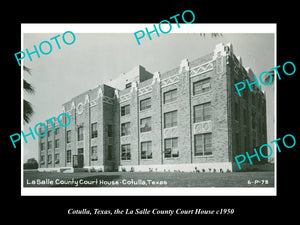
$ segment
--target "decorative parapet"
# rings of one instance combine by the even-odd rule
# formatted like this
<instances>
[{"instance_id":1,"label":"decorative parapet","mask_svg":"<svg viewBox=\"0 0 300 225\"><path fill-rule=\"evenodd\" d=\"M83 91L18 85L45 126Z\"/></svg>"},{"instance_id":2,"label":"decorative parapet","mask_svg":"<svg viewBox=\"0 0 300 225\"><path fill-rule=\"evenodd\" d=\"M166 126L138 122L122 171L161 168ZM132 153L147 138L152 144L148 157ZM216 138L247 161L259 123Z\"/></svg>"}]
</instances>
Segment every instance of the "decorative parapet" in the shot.
<instances>
[{"instance_id":1,"label":"decorative parapet","mask_svg":"<svg viewBox=\"0 0 300 225\"><path fill-rule=\"evenodd\" d=\"M190 73L190 77L191 77L207 72L213 70L213 62L215 60L213 60L211 61L210 61L206 63L199 65L195 67L191 68Z\"/></svg>"},{"instance_id":2,"label":"decorative parapet","mask_svg":"<svg viewBox=\"0 0 300 225\"><path fill-rule=\"evenodd\" d=\"M130 93L120 96L120 103L127 101L131 99L131 94Z\"/></svg>"},{"instance_id":3,"label":"decorative parapet","mask_svg":"<svg viewBox=\"0 0 300 225\"><path fill-rule=\"evenodd\" d=\"M142 88L138 89L138 94L139 96L152 92L153 88L152 89L152 85L147 85L149 86L146 86Z\"/></svg>"},{"instance_id":4,"label":"decorative parapet","mask_svg":"<svg viewBox=\"0 0 300 225\"><path fill-rule=\"evenodd\" d=\"M179 81L179 74L175 74L177 75L174 75L165 79L164 78L161 82L161 86L162 88L176 83Z\"/></svg>"}]
</instances>

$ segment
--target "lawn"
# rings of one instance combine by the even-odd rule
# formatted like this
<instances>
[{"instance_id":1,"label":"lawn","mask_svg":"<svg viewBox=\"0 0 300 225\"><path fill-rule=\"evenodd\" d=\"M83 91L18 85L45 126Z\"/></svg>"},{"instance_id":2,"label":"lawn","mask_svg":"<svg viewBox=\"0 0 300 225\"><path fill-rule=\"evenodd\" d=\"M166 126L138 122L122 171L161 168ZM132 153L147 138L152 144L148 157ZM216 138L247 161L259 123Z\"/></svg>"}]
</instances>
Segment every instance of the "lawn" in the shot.
<instances>
[{"instance_id":1,"label":"lawn","mask_svg":"<svg viewBox=\"0 0 300 225\"><path fill-rule=\"evenodd\" d=\"M172 172L94 172L90 173L86 172L76 173L37 172L35 171L25 171L23 179L24 183L24 187L274 187L274 172L243 172L221 173L194 173Z\"/></svg>"}]
</instances>

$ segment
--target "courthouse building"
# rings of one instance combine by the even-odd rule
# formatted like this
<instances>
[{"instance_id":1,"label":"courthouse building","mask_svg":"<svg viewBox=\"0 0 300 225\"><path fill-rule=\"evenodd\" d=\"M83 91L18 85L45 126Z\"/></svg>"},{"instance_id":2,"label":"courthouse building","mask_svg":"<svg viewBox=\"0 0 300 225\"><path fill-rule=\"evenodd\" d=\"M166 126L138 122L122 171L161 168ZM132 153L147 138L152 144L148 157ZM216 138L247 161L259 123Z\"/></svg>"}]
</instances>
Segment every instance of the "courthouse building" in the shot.
<instances>
[{"instance_id":1,"label":"courthouse building","mask_svg":"<svg viewBox=\"0 0 300 225\"><path fill-rule=\"evenodd\" d=\"M140 65L115 79L83 93L63 104L63 111L69 114L71 118L71 124L66 127L60 127L55 131L51 131L52 125L48 124L49 131L47 135L39 139L39 162L40 168L57 168L80 167L106 171L191 171L200 170L221 172L219 171L236 170L234 156L250 152L253 148L267 143L266 122L266 103L264 93L255 85L251 85L254 90L252 93L248 88L243 91L240 98L233 84L248 79L254 83L253 73L251 69L243 67L241 58L234 55L231 43L225 45L221 43L215 46L211 53L192 61L184 58L178 66L164 73L155 72L153 75Z\"/></svg>"}]
</instances>

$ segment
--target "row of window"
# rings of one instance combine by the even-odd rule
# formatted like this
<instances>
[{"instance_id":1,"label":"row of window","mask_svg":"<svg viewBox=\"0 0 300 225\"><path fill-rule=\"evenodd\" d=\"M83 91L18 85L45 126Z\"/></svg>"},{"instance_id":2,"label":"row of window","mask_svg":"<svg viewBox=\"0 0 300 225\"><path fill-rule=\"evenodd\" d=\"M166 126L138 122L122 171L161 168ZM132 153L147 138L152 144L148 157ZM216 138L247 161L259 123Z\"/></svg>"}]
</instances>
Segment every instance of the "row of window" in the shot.
<instances>
[{"instance_id":1,"label":"row of window","mask_svg":"<svg viewBox=\"0 0 300 225\"><path fill-rule=\"evenodd\" d=\"M91 138L96 138L98 137L97 122L91 124ZM83 126L79 126L77 129L77 140L79 141L83 140ZM113 126L111 125L107 125L107 133L108 137L112 137L113 135ZM67 143L69 143L71 142L72 132L73 131L69 130L67 132Z\"/></svg>"},{"instance_id":2,"label":"row of window","mask_svg":"<svg viewBox=\"0 0 300 225\"><path fill-rule=\"evenodd\" d=\"M194 156L201 156L212 155L212 136L211 132L206 134L200 134L194 135ZM164 158L175 158L179 157L178 141L178 137L173 138L168 138L164 140ZM152 159L152 141L147 141L145 142L141 142L141 159ZM121 145L121 160L131 160L131 151L130 144ZM97 152L97 146L91 146L91 161L98 161ZM108 145L107 152L107 160L111 161L113 156L112 145ZM71 163L72 157L72 151L67 149L66 154L66 159L67 163ZM55 160L54 158L56 164L59 163L59 153L55 153ZM84 149L79 147L78 151L78 155L84 155ZM48 156L48 164L52 164L52 156L50 153ZM41 154L41 164L44 164L45 156Z\"/></svg>"},{"instance_id":3,"label":"row of window","mask_svg":"<svg viewBox=\"0 0 300 225\"><path fill-rule=\"evenodd\" d=\"M212 112L211 108L211 104L210 102L208 103L202 104L194 106L194 123L210 120ZM164 128L168 128L177 126L177 110L169 112L168 112L164 114ZM149 131L151 131L151 117L148 117L140 119L140 131L141 133ZM121 124L121 136L131 135L130 134L130 122L126 122Z\"/></svg>"},{"instance_id":4,"label":"row of window","mask_svg":"<svg viewBox=\"0 0 300 225\"><path fill-rule=\"evenodd\" d=\"M211 88L210 82L210 78L206 78L208 79L201 80L193 83L193 95L201 94L206 92L210 90ZM177 88L163 93L163 102L164 104L176 101L178 96ZM140 101L140 111L142 111L151 108L151 98L147 98ZM121 116L124 116L130 114L130 105L126 105L121 107Z\"/></svg>"},{"instance_id":5,"label":"row of window","mask_svg":"<svg viewBox=\"0 0 300 225\"><path fill-rule=\"evenodd\" d=\"M91 161L96 161L98 160L97 151L97 146L92 146L91 149ZM112 145L108 145L107 148L107 160L110 161L113 159L113 152ZM71 150L67 150L66 153L66 159L67 163L70 163L72 159L72 152ZM59 153L55 153L54 156L55 164L59 163ZM50 154L48 154L48 164L52 164L52 155ZM82 155L84 154L84 150L83 148L79 148L78 151L78 155ZM44 164L45 162L45 156L43 155L41 155L41 164Z\"/></svg>"},{"instance_id":6,"label":"row of window","mask_svg":"<svg viewBox=\"0 0 300 225\"><path fill-rule=\"evenodd\" d=\"M54 146L55 148L59 148L59 139L55 139L54 142ZM47 144L48 149L51 149L52 147L52 141L48 141ZM41 150L45 150L46 148L45 149L45 144L43 141L41 144Z\"/></svg>"},{"instance_id":7,"label":"row of window","mask_svg":"<svg viewBox=\"0 0 300 225\"><path fill-rule=\"evenodd\" d=\"M212 155L212 136L211 132L206 134L200 134L194 135L194 155L197 156L203 156ZM164 140L164 158L175 158L179 157L178 141L178 137L174 137L176 138L168 138ZM147 141L145 142L141 142L141 159L152 159L152 141ZM121 145L121 160L131 160L131 149L130 144L125 144Z\"/></svg>"},{"instance_id":8,"label":"row of window","mask_svg":"<svg viewBox=\"0 0 300 225\"><path fill-rule=\"evenodd\" d=\"M97 124L96 122L91 124L91 138L97 138L98 134L97 128ZM83 126L79 126L77 129L77 140L79 141L83 140ZM111 125L107 125L107 133L108 137L112 137L113 135L113 126ZM68 130L66 135L66 139L67 143L71 143L72 135L72 131L70 130ZM55 145L55 148L59 148L59 139L55 139L54 141ZM51 149L52 147L52 141L48 141L47 143L48 149ZM45 150L45 144L43 141L41 144L41 150Z\"/></svg>"},{"instance_id":9,"label":"row of window","mask_svg":"<svg viewBox=\"0 0 300 225\"><path fill-rule=\"evenodd\" d=\"M55 127L55 131L51 130L48 130L47 133L47 137L48 137L52 136L52 132L54 132L54 135L58 135L60 132L60 130L58 126L56 129ZM45 130L43 130L42 129L41 134L44 134L45 132ZM43 140L44 137L45 136L41 137Z\"/></svg>"},{"instance_id":10,"label":"row of window","mask_svg":"<svg viewBox=\"0 0 300 225\"><path fill-rule=\"evenodd\" d=\"M54 163L57 164L59 163L59 153L55 153L57 154L54 154ZM50 154L48 154L48 160L47 164L52 164L52 155ZM45 156L43 155L41 155L40 162L40 164L45 164Z\"/></svg>"},{"instance_id":11,"label":"row of window","mask_svg":"<svg viewBox=\"0 0 300 225\"><path fill-rule=\"evenodd\" d=\"M91 161L97 161L98 159L97 150L97 146L92 146L91 149ZM107 159L108 161L112 161L113 157L113 150L112 145L108 145L107 148ZM71 150L67 150L66 153L66 157L67 163L71 163L72 156L72 152ZM78 155L82 155L84 154L84 150L83 148L79 148L78 151Z\"/></svg>"}]
</instances>

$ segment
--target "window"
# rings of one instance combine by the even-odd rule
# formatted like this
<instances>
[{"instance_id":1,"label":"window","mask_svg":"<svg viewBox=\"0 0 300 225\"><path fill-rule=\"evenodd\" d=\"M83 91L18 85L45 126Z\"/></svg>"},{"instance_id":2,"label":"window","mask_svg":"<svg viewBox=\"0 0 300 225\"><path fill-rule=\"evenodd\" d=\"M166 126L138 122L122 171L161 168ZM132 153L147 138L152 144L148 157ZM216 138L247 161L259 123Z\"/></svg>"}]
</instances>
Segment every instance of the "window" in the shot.
<instances>
[{"instance_id":1,"label":"window","mask_svg":"<svg viewBox=\"0 0 300 225\"><path fill-rule=\"evenodd\" d=\"M124 105L126 106L122 106L121 109L121 116L124 116L130 114L130 105Z\"/></svg>"},{"instance_id":2,"label":"window","mask_svg":"<svg viewBox=\"0 0 300 225\"><path fill-rule=\"evenodd\" d=\"M175 101L176 99L177 101L177 89L175 89L164 93L164 104Z\"/></svg>"},{"instance_id":3,"label":"window","mask_svg":"<svg viewBox=\"0 0 300 225\"><path fill-rule=\"evenodd\" d=\"M55 135L58 135L59 133L59 128L54 128L57 130L54 131Z\"/></svg>"},{"instance_id":4,"label":"window","mask_svg":"<svg viewBox=\"0 0 300 225\"><path fill-rule=\"evenodd\" d=\"M71 159L72 155L71 150L67 150L67 152L66 150L67 155L66 159L67 157L67 163L70 163L71 161Z\"/></svg>"},{"instance_id":5,"label":"window","mask_svg":"<svg viewBox=\"0 0 300 225\"><path fill-rule=\"evenodd\" d=\"M207 92L208 91L211 89L210 80L210 78L202 80L201 80L193 83L193 95L195 95Z\"/></svg>"},{"instance_id":6,"label":"window","mask_svg":"<svg viewBox=\"0 0 300 225\"><path fill-rule=\"evenodd\" d=\"M126 89L131 87L132 83L131 85L131 81L129 84L128 82L125 86Z\"/></svg>"},{"instance_id":7,"label":"window","mask_svg":"<svg viewBox=\"0 0 300 225\"><path fill-rule=\"evenodd\" d=\"M128 123L122 123L121 126L121 136L131 135L130 134L130 122L126 122Z\"/></svg>"},{"instance_id":8,"label":"window","mask_svg":"<svg viewBox=\"0 0 300 225\"><path fill-rule=\"evenodd\" d=\"M59 139L56 139L55 142L55 148L59 148Z\"/></svg>"},{"instance_id":9,"label":"window","mask_svg":"<svg viewBox=\"0 0 300 225\"><path fill-rule=\"evenodd\" d=\"M48 134L47 132L48 137L50 137L52 133L52 130L48 130Z\"/></svg>"},{"instance_id":10,"label":"window","mask_svg":"<svg viewBox=\"0 0 300 225\"><path fill-rule=\"evenodd\" d=\"M164 157L167 158L174 158L179 157L178 144L178 138L169 138L164 140Z\"/></svg>"},{"instance_id":11,"label":"window","mask_svg":"<svg viewBox=\"0 0 300 225\"><path fill-rule=\"evenodd\" d=\"M67 143L70 143L71 141L71 130L68 130L67 133Z\"/></svg>"},{"instance_id":12,"label":"window","mask_svg":"<svg viewBox=\"0 0 300 225\"><path fill-rule=\"evenodd\" d=\"M210 102L208 103L202 104L194 106L194 123L210 120L211 118L211 104Z\"/></svg>"},{"instance_id":13,"label":"window","mask_svg":"<svg viewBox=\"0 0 300 225\"><path fill-rule=\"evenodd\" d=\"M141 142L141 159L152 159L152 142L150 141L146 141L148 142Z\"/></svg>"},{"instance_id":14,"label":"window","mask_svg":"<svg viewBox=\"0 0 300 225\"><path fill-rule=\"evenodd\" d=\"M77 133L78 137L77 135L78 141L84 140L83 139L83 128L81 125L80 127L78 127L77 131L78 131Z\"/></svg>"},{"instance_id":15,"label":"window","mask_svg":"<svg viewBox=\"0 0 300 225\"><path fill-rule=\"evenodd\" d=\"M112 137L113 135L113 126L111 125L107 125L107 133L108 137Z\"/></svg>"},{"instance_id":16,"label":"window","mask_svg":"<svg viewBox=\"0 0 300 225\"><path fill-rule=\"evenodd\" d=\"M52 155L49 154L48 157L48 164L51 164L52 162Z\"/></svg>"},{"instance_id":17,"label":"window","mask_svg":"<svg viewBox=\"0 0 300 225\"><path fill-rule=\"evenodd\" d=\"M131 144L123 144L125 145L121 145L121 160L131 160L130 145Z\"/></svg>"},{"instance_id":18,"label":"window","mask_svg":"<svg viewBox=\"0 0 300 225\"><path fill-rule=\"evenodd\" d=\"M146 117L148 118L144 118L140 120L140 132L143 133L141 132L146 132L151 131L151 117Z\"/></svg>"},{"instance_id":19,"label":"window","mask_svg":"<svg viewBox=\"0 0 300 225\"><path fill-rule=\"evenodd\" d=\"M151 108L151 98L146 98L148 99L141 100L140 103L140 111L145 110L149 108Z\"/></svg>"},{"instance_id":20,"label":"window","mask_svg":"<svg viewBox=\"0 0 300 225\"><path fill-rule=\"evenodd\" d=\"M48 141L48 149L51 149L52 147L52 141Z\"/></svg>"},{"instance_id":21,"label":"window","mask_svg":"<svg viewBox=\"0 0 300 225\"><path fill-rule=\"evenodd\" d=\"M210 133L206 134L199 134L194 136L194 155L197 156L212 155L212 134Z\"/></svg>"},{"instance_id":22,"label":"window","mask_svg":"<svg viewBox=\"0 0 300 225\"><path fill-rule=\"evenodd\" d=\"M56 153L54 156L55 164L58 164L59 162L59 153Z\"/></svg>"},{"instance_id":23,"label":"window","mask_svg":"<svg viewBox=\"0 0 300 225\"><path fill-rule=\"evenodd\" d=\"M112 161L112 152L113 154L112 150L113 152L112 145L108 145L107 148L107 159L108 161Z\"/></svg>"},{"instance_id":24,"label":"window","mask_svg":"<svg viewBox=\"0 0 300 225\"><path fill-rule=\"evenodd\" d=\"M91 160L93 161L97 161L98 160L97 151L97 146L92 146L91 149Z\"/></svg>"},{"instance_id":25,"label":"window","mask_svg":"<svg viewBox=\"0 0 300 225\"><path fill-rule=\"evenodd\" d=\"M171 112L165 113L164 116L164 128L167 128L177 126L177 111L173 111Z\"/></svg>"},{"instance_id":26,"label":"window","mask_svg":"<svg viewBox=\"0 0 300 225\"><path fill-rule=\"evenodd\" d=\"M41 143L41 150L45 150L45 143Z\"/></svg>"},{"instance_id":27,"label":"window","mask_svg":"<svg viewBox=\"0 0 300 225\"><path fill-rule=\"evenodd\" d=\"M91 124L91 128L92 138L96 138L97 136L97 123L96 122Z\"/></svg>"}]
</instances>

